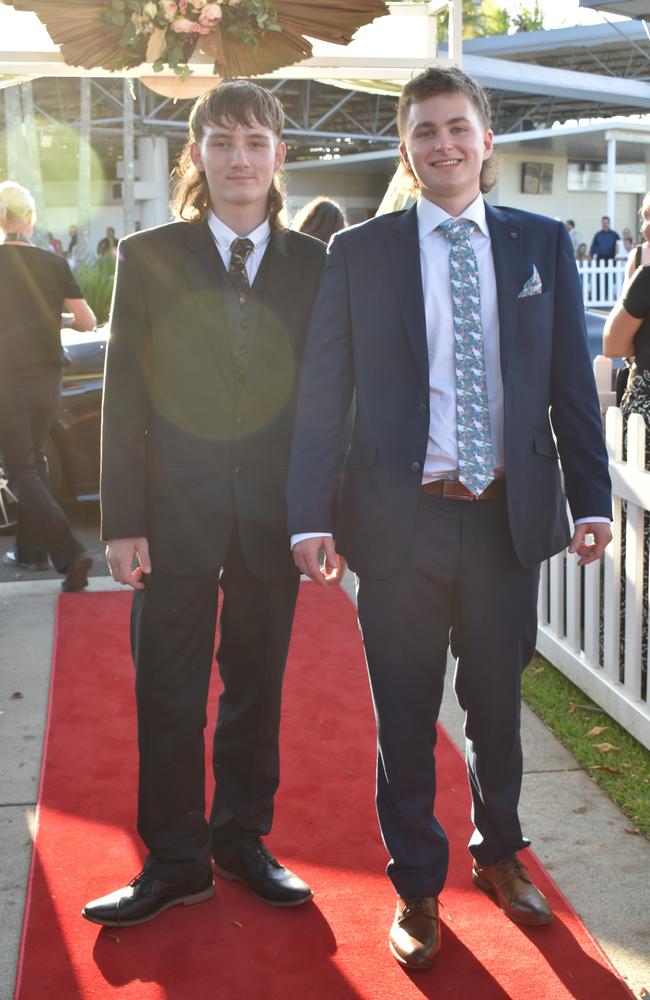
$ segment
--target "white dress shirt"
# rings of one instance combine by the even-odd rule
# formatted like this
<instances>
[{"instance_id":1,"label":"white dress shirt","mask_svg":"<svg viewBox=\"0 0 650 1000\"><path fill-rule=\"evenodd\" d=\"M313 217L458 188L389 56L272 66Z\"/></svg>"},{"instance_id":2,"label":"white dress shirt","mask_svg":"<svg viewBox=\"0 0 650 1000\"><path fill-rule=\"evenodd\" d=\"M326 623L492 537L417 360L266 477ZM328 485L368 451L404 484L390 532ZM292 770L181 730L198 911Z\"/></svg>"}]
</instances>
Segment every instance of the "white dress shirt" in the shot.
<instances>
[{"instance_id":1,"label":"white dress shirt","mask_svg":"<svg viewBox=\"0 0 650 1000\"><path fill-rule=\"evenodd\" d=\"M250 286L252 286L270 239L271 230L268 218L245 237L253 242L254 248L246 261L246 269ZM233 240L240 238L238 234L233 231L220 220L211 210L208 215L208 225L225 267L228 271L231 254L230 248Z\"/></svg>"}]
</instances>

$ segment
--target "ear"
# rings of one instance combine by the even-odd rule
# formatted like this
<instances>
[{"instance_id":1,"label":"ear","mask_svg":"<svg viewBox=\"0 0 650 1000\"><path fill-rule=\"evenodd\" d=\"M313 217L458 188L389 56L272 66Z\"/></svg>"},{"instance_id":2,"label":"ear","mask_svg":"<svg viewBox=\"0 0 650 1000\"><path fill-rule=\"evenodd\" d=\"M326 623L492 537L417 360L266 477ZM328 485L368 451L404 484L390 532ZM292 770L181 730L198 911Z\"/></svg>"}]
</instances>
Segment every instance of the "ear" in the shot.
<instances>
[{"instance_id":1,"label":"ear","mask_svg":"<svg viewBox=\"0 0 650 1000\"><path fill-rule=\"evenodd\" d=\"M413 171L411 166L406 147L405 143L400 143L399 150L402 163L405 169L409 175L413 175Z\"/></svg>"},{"instance_id":2,"label":"ear","mask_svg":"<svg viewBox=\"0 0 650 1000\"><path fill-rule=\"evenodd\" d=\"M484 134L484 160L487 160L491 155L493 151L493 144L494 134L491 129L487 129Z\"/></svg>"},{"instance_id":3,"label":"ear","mask_svg":"<svg viewBox=\"0 0 650 1000\"><path fill-rule=\"evenodd\" d=\"M204 168L202 163L200 147L198 143L195 142L191 144L189 152L190 152L190 157L194 165L199 172L203 172Z\"/></svg>"},{"instance_id":4,"label":"ear","mask_svg":"<svg viewBox=\"0 0 650 1000\"><path fill-rule=\"evenodd\" d=\"M286 146L284 142L279 142L276 148L275 154L274 169L277 170L281 169L285 161L286 155Z\"/></svg>"}]
</instances>

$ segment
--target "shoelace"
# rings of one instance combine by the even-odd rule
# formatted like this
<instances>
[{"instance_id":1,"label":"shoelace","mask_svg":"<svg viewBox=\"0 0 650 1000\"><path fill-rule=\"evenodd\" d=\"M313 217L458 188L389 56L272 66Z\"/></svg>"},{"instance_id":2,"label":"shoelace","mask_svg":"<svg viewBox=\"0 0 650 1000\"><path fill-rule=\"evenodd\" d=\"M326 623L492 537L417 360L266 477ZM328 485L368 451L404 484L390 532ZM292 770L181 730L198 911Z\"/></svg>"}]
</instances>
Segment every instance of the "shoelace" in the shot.
<instances>
[{"instance_id":1,"label":"shoelace","mask_svg":"<svg viewBox=\"0 0 650 1000\"><path fill-rule=\"evenodd\" d=\"M246 846L246 852L254 862L258 872L265 863L269 863L278 869L282 867L275 857L271 853L261 839L257 838L249 841Z\"/></svg>"},{"instance_id":2,"label":"shoelace","mask_svg":"<svg viewBox=\"0 0 650 1000\"><path fill-rule=\"evenodd\" d=\"M433 920L437 919L434 915L427 911L425 904L428 897L424 897L415 897L405 900L405 905L399 918L400 922L411 917L420 911ZM442 903L438 903L441 907Z\"/></svg>"},{"instance_id":3,"label":"shoelace","mask_svg":"<svg viewBox=\"0 0 650 1000\"><path fill-rule=\"evenodd\" d=\"M505 884L513 879L518 877L527 882L532 883L523 864L517 858L507 858L498 863L494 867L499 870L502 880L501 885Z\"/></svg>"}]
</instances>

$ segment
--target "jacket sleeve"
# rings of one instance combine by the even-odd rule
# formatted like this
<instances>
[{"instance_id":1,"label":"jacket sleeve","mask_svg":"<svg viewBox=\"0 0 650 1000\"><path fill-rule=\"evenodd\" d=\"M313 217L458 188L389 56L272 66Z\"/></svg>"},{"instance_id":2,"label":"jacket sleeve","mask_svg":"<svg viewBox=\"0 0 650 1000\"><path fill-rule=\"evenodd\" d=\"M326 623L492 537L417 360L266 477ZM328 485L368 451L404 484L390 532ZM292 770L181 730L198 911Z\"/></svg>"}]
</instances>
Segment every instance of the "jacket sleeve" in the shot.
<instances>
[{"instance_id":1,"label":"jacket sleeve","mask_svg":"<svg viewBox=\"0 0 650 1000\"><path fill-rule=\"evenodd\" d=\"M138 270L137 244L127 240L119 244L116 279L109 323L110 331L107 349L102 414L101 447L101 537L105 539L147 536L146 495L146 440L149 406L147 367L149 336L149 321L144 287Z\"/></svg>"},{"instance_id":2,"label":"jacket sleeve","mask_svg":"<svg viewBox=\"0 0 650 1000\"><path fill-rule=\"evenodd\" d=\"M574 520L592 516L611 517L611 485L599 403L588 347L581 289L569 238L564 226L559 223L557 251L550 412L565 480L566 493Z\"/></svg>"},{"instance_id":3,"label":"jacket sleeve","mask_svg":"<svg viewBox=\"0 0 650 1000\"><path fill-rule=\"evenodd\" d=\"M290 535L314 531L335 533L335 513L346 432L346 422L350 413L354 380L350 312L348 267L342 238L335 237L328 250L328 257L311 318L307 344L301 371L288 478L288 527Z\"/></svg>"}]
</instances>

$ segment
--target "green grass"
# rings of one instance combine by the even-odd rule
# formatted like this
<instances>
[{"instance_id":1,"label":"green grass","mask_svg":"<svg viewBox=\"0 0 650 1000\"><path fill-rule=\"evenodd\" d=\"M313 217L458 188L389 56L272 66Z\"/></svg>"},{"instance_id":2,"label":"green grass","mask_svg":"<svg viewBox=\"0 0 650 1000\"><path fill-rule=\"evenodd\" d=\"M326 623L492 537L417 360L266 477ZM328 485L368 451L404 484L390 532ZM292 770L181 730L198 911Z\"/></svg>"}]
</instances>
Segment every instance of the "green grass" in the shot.
<instances>
[{"instance_id":1,"label":"green grass","mask_svg":"<svg viewBox=\"0 0 650 1000\"><path fill-rule=\"evenodd\" d=\"M541 656L535 656L523 674L523 695L526 702L547 725L597 784L603 788L631 821L628 828L630 832L644 835L650 839L650 753L581 691Z\"/></svg>"}]
</instances>

